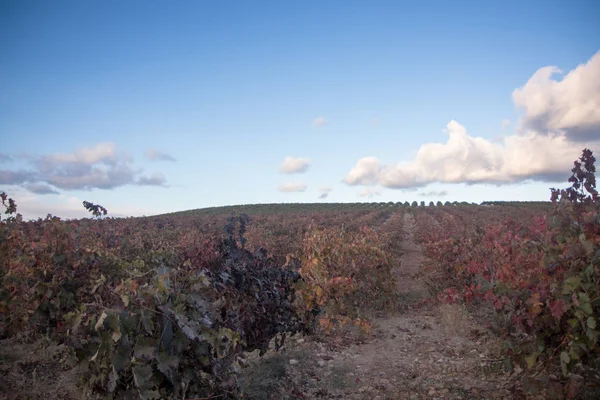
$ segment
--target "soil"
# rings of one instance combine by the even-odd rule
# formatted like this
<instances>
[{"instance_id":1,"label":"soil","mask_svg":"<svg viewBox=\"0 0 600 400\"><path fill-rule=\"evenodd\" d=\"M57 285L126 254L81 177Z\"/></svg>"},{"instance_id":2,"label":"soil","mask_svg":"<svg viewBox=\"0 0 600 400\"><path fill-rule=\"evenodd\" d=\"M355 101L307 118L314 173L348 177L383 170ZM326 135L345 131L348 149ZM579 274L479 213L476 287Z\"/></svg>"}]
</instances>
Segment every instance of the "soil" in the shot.
<instances>
[{"instance_id":1,"label":"soil","mask_svg":"<svg viewBox=\"0 0 600 400\"><path fill-rule=\"evenodd\" d=\"M28 400L57 399L83 399L83 395L77 386L79 378L78 368L73 368L69 370L63 370L60 363L61 358L67 353L64 345L57 346L43 339L32 343L23 343L15 338L1 341L0 350L0 399Z\"/></svg>"},{"instance_id":2,"label":"soil","mask_svg":"<svg viewBox=\"0 0 600 400\"><path fill-rule=\"evenodd\" d=\"M421 248L414 238L415 222L411 213L405 213L402 253L394 270L399 295L405 304L391 315L373 320L373 334L368 338L337 338L322 340L318 337L298 338L282 353L270 355L285 365L285 376L273 385L261 388L245 383L255 398L266 399L445 399L513 399L521 397L514 391L515 379L502 372L498 340L473 317L462 305L433 305L417 306L429 293L419 277L424 259ZM247 370L255 374L260 365L268 360L268 356L250 364L254 367ZM269 371L263 371L263 382Z\"/></svg>"}]
</instances>

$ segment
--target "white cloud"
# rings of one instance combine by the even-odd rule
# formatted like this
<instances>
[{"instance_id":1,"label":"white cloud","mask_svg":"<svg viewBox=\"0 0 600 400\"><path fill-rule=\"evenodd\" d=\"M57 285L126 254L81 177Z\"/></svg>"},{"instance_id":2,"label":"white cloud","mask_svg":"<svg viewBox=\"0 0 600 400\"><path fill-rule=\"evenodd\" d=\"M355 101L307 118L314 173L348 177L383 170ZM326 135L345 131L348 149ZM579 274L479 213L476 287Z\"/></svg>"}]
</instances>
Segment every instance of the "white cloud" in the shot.
<instances>
[{"instance_id":1,"label":"white cloud","mask_svg":"<svg viewBox=\"0 0 600 400\"><path fill-rule=\"evenodd\" d=\"M462 125L453 120L447 126L448 139L446 143L429 143L422 145L413 161L383 166L376 157L368 157L360 159L344 180L349 185L371 185L378 184L384 187L400 189L423 186L434 182L451 183L509 183L531 179L545 181L564 181L568 176L573 162L580 154L583 147L600 148L600 141L591 142L586 144L569 142L564 135L556 134L543 135L533 132L522 135L506 136L500 144L478 137L470 136Z\"/></svg>"},{"instance_id":2,"label":"white cloud","mask_svg":"<svg viewBox=\"0 0 600 400\"><path fill-rule=\"evenodd\" d=\"M549 66L541 68L530 78L524 86L513 91L512 97L516 106L524 110L520 123L523 128L543 134L563 132L572 140L585 141L600 137L600 50L586 63L578 66L566 74L561 81L553 79L554 75L563 73L557 66Z\"/></svg>"},{"instance_id":3,"label":"white cloud","mask_svg":"<svg viewBox=\"0 0 600 400\"><path fill-rule=\"evenodd\" d=\"M303 192L307 189L307 185L302 183L291 182L287 182L279 186L278 189L281 192Z\"/></svg>"},{"instance_id":4,"label":"white cloud","mask_svg":"<svg viewBox=\"0 0 600 400\"><path fill-rule=\"evenodd\" d=\"M568 73L560 81L552 79L553 75L562 72L556 67L545 67L538 70L524 85L513 92L513 100L516 106L524 110L524 114L519 121L519 133L493 141L469 135L463 126L452 119L444 131L448 136L446 143L428 143L421 146L413 160L385 166L376 157L366 157L359 160L344 179L347 185L379 185L384 187L400 189L421 187L434 182L451 183L488 183L503 184L529 180L561 182L568 178L574 160L580 156L582 149L587 147L594 151L600 150L600 50L586 63L580 65ZM503 129L510 125L510 120L503 120Z\"/></svg>"},{"instance_id":5,"label":"white cloud","mask_svg":"<svg viewBox=\"0 0 600 400\"><path fill-rule=\"evenodd\" d=\"M137 184L141 186L165 186L166 184L166 179L162 173L155 173L150 176L151 177L142 176L138 178Z\"/></svg>"},{"instance_id":6,"label":"white cloud","mask_svg":"<svg viewBox=\"0 0 600 400\"><path fill-rule=\"evenodd\" d=\"M344 180L345 183L349 185L372 185L378 182L381 169L381 165L379 161L376 157L366 157L359 160L356 165L349 173Z\"/></svg>"},{"instance_id":7,"label":"white cloud","mask_svg":"<svg viewBox=\"0 0 600 400\"><path fill-rule=\"evenodd\" d=\"M313 126L320 127L321 127L327 124L328 121L327 121L325 117L321 116L319 116L313 120Z\"/></svg>"},{"instance_id":8,"label":"white cloud","mask_svg":"<svg viewBox=\"0 0 600 400\"><path fill-rule=\"evenodd\" d=\"M166 161L175 162L176 160L174 157L166 153L159 150L153 149L151 149L147 151L146 150L145 157L151 161Z\"/></svg>"},{"instance_id":9,"label":"white cloud","mask_svg":"<svg viewBox=\"0 0 600 400\"><path fill-rule=\"evenodd\" d=\"M378 196L381 194L380 190L379 190L372 188L364 188L359 194L360 197L364 197L373 198L374 196Z\"/></svg>"},{"instance_id":10,"label":"white cloud","mask_svg":"<svg viewBox=\"0 0 600 400\"><path fill-rule=\"evenodd\" d=\"M307 171L311 164L311 160L304 158L296 158L287 156L279 169L281 173L291 174L294 173L302 173Z\"/></svg>"},{"instance_id":11,"label":"white cloud","mask_svg":"<svg viewBox=\"0 0 600 400\"><path fill-rule=\"evenodd\" d=\"M100 143L91 148L83 147L85 148L78 149L73 153L56 153L42 157L42 161L52 164L77 163L89 165L105 161L114 161L116 158L116 147L114 143Z\"/></svg>"}]
</instances>

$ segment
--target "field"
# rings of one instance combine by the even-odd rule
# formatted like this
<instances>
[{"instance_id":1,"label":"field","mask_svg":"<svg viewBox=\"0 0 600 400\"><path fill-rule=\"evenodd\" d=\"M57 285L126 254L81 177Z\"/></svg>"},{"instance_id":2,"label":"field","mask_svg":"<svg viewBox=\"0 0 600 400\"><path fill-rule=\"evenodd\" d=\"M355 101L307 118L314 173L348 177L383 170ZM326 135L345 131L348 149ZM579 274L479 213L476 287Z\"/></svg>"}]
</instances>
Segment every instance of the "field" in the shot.
<instances>
[{"instance_id":1,"label":"field","mask_svg":"<svg viewBox=\"0 0 600 400\"><path fill-rule=\"evenodd\" d=\"M24 223L16 213L16 205L3 193L6 216L0 224L0 397L21 399L132 398L158 399L307 398L405 399L434 398L595 398L599 395L600 221L591 154L584 153L567 190L553 192L553 201L533 203L494 202L481 204L443 203L272 204L203 209L151 217L120 219L103 217L102 209L88 203L96 218L63 221L54 216Z\"/></svg>"}]
</instances>

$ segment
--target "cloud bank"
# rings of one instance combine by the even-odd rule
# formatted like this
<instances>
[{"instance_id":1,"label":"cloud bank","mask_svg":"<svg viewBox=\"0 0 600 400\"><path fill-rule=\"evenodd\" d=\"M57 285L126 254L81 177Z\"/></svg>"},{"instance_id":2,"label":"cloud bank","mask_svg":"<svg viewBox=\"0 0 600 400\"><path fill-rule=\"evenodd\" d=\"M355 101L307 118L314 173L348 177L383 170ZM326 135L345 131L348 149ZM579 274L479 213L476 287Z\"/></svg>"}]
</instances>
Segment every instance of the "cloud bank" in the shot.
<instances>
[{"instance_id":1,"label":"cloud bank","mask_svg":"<svg viewBox=\"0 0 600 400\"><path fill-rule=\"evenodd\" d=\"M32 193L39 194L59 194L59 192L49 186L44 184L39 184L34 183L30 184L24 184L23 187Z\"/></svg>"},{"instance_id":2,"label":"cloud bank","mask_svg":"<svg viewBox=\"0 0 600 400\"><path fill-rule=\"evenodd\" d=\"M4 169L0 170L0 184L17 185L37 194L44 194L57 193L57 189L72 190L111 189L127 185L166 186L166 179L160 172L148 177L142 174L144 170L133 165L131 157L123 153L118 153L114 143L101 143L89 148L78 149L72 153L56 153L39 156L26 155L21 158L31 165L29 169L12 170Z\"/></svg>"}]
</instances>

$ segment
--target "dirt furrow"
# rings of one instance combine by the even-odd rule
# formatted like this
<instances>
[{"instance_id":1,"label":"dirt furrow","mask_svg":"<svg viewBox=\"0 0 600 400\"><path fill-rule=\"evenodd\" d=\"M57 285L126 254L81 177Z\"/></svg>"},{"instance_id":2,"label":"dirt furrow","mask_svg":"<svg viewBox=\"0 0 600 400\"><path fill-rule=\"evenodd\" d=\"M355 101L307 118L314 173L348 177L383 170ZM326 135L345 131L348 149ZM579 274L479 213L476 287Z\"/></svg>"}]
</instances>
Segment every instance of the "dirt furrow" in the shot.
<instances>
[{"instance_id":1,"label":"dirt furrow","mask_svg":"<svg viewBox=\"0 0 600 400\"><path fill-rule=\"evenodd\" d=\"M285 378L288 383L288 390L262 398L290 398L321 399L325 398L358 399L507 399L514 398L506 377L494 371L493 359L497 346L496 339L479 326L461 305L443 305L416 307L419 301L427 296L426 289L419 281L418 277L424 257L420 247L414 238L415 222L411 213L404 213L404 239L398 265L393 271L397 280L398 293L401 300L410 304L414 307L401 307L392 316L373 320L373 335L365 340L333 347L331 342L325 343L309 338L298 339L286 353L273 356L285 365Z\"/></svg>"}]
</instances>

